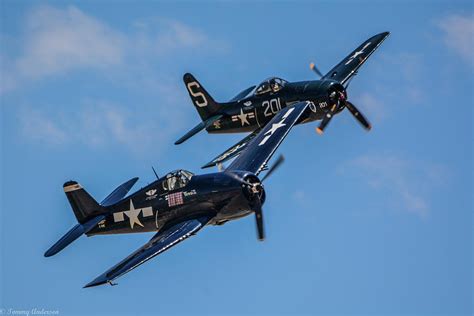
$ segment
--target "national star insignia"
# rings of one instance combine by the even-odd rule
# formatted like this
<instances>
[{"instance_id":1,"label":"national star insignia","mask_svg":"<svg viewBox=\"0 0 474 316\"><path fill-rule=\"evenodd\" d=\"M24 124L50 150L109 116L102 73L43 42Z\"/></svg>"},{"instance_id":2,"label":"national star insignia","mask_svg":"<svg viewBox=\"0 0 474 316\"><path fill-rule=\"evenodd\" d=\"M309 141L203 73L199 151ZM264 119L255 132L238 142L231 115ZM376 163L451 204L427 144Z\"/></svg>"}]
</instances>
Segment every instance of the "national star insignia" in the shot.
<instances>
[{"instance_id":1,"label":"national star insignia","mask_svg":"<svg viewBox=\"0 0 474 316\"><path fill-rule=\"evenodd\" d=\"M280 128L287 125L284 123L283 123L287 117L292 113L295 108L290 108L285 114L280 122L276 123L273 123L271 128L264 134L265 136L261 142L259 143L259 147L260 146L264 145L273 134L276 131Z\"/></svg>"},{"instance_id":2,"label":"national star insignia","mask_svg":"<svg viewBox=\"0 0 474 316\"><path fill-rule=\"evenodd\" d=\"M250 125L250 124L247 118L248 114L249 113L244 113L242 107L239 115L236 116L241 120L242 127L243 126L246 124Z\"/></svg>"},{"instance_id":3,"label":"national star insignia","mask_svg":"<svg viewBox=\"0 0 474 316\"><path fill-rule=\"evenodd\" d=\"M144 226L140 221L138 218L139 213L140 215L141 209L135 209L135 208L131 199L130 201L130 210L126 211L124 211L124 215L125 214L129 217L131 229L132 228L133 230L134 224L140 225L138 226L144 227Z\"/></svg>"},{"instance_id":4,"label":"national star insignia","mask_svg":"<svg viewBox=\"0 0 474 316\"><path fill-rule=\"evenodd\" d=\"M272 125L271 129L266 132L265 134L269 134L271 135L278 129L286 125L286 124L283 123L284 119L283 120L277 123L272 124Z\"/></svg>"}]
</instances>

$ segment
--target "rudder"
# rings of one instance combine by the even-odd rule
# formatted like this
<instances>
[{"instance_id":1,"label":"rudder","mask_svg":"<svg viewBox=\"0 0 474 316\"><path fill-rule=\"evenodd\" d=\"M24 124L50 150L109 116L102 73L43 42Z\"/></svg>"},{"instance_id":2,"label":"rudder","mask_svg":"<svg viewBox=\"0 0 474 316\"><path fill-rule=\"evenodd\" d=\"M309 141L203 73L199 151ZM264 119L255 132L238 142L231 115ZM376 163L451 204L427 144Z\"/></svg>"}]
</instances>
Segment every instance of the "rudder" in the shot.
<instances>
[{"instance_id":1,"label":"rudder","mask_svg":"<svg viewBox=\"0 0 474 316\"><path fill-rule=\"evenodd\" d=\"M79 223L83 224L88 220L103 213L104 209L98 202L83 189L81 185L74 181L68 181L63 185L64 191L76 217Z\"/></svg>"}]
</instances>

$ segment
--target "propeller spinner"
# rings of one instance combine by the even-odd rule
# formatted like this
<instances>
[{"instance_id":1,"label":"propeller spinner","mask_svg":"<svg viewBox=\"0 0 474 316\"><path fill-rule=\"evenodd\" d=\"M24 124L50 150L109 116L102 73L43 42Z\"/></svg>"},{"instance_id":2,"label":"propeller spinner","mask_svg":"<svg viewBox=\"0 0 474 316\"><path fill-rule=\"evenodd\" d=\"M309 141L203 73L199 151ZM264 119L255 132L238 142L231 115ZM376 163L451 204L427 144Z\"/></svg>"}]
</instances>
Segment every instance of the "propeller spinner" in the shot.
<instances>
[{"instance_id":1,"label":"propeller spinner","mask_svg":"<svg viewBox=\"0 0 474 316\"><path fill-rule=\"evenodd\" d=\"M333 118L334 114L346 107L357 121L361 124L362 127L369 131L372 127L370 123L367 119L358 109L354 104L348 101L346 97L347 95L345 88L341 85L339 89L331 88L329 95L330 99L334 100L335 103L324 116L320 124L316 129L317 133L321 135L324 133L324 130L331 120ZM321 72L312 61L310 64L310 69L314 71L318 76L324 80L323 76ZM356 71L346 84L346 89L352 79L357 73Z\"/></svg>"},{"instance_id":2,"label":"propeller spinner","mask_svg":"<svg viewBox=\"0 0 474 316\"><path fill-rule=\"evenodd\" d=\"M370 130L372 126L367 119L358 109L354 104L347 100L346 95L347 95L345 89L343 91L339 90L333 90L330 94L330 98L334 100L334 104L325 115L320 124L316 129L318 134L323 134L324 130L331 120L336 113L344 108L347 108L354 118L360 123L362 127L368 131Z\"/></svg>"},{"instance_id":3,"label":"propeller spinner","mask_svg":"<svg viewBox=\"0 0 474 316\"><path fill-rule=\"evenodd\" d=\"M265 193L262 182L268 178L284 161L283 155L280 155L278 158L268 170L268 171L261 181L257 177L253 175L247 177L243 179L236 174L229 172L230 175L239 181L248 189L246 194L249 200L251 208L255 215L256 226L258 239L262 242L265 238L264 225L262 205L265 199Z\"/></svg>"}]
</instances>

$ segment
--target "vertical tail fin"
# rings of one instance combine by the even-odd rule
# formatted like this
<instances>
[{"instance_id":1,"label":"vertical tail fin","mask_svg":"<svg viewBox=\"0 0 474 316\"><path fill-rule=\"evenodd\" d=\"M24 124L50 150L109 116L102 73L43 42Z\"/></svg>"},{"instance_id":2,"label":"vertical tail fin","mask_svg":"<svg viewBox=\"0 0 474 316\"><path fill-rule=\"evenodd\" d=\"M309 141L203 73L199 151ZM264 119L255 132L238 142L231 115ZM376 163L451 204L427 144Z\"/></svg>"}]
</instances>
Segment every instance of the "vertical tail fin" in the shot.
<instances>
[{"instance_id":1,"label":"vertical tail fin","mask_svg":"<svg viewBox=\"0 0 474 316\"><path fill-rule=\"evenodd\" d=\"M192 74L187 73L183 76L183 80L185 84L191 99L197 110L202 120L204 121L218 112L220 108L220 106L208 93L200 83L196 80Z\"/></svg>"},{"instance_id":2,"label":"vertical tail fin","mask_svg":"<svg viewBox=\"0 0 474 316\"><path fill-rule=\"evenodd\" d=\"M67 197L75 215L79 223L83 224L88 220L101 214L103 214L104 208L92 197L83 189L81 185L74 181L68 181L63 185L64 191Z\"/></svg>"}]
</instances>

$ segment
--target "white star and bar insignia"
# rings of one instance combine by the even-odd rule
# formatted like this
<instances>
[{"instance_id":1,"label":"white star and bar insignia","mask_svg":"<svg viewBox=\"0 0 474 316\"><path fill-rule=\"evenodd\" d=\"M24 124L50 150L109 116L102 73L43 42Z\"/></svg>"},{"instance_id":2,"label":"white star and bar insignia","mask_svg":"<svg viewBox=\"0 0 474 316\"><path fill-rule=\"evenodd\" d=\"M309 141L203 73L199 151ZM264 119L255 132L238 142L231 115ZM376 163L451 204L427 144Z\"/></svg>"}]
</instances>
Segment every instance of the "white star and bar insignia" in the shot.
<instances>
[{"instance_id":1,"label":"white star and bar insignia","mask_svg":"<svg viewBox=\"0 0 474 316\"><path fill-rule=\"evenodd\" d=\"M135 224L140 225L138 226L144 227L144 226L140 221L138 217L141 212L143 217L146 217L153 216L153 212L152 207L148 207L135 209L134 205L132 200L130 200L130 209L126 211L119 212L113 213L114 221L115 222L121 222L125 220L124 217L124 213L129 219L130 223L130 227L133 229Z\"/></svg>"}]
</instances>

